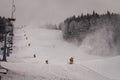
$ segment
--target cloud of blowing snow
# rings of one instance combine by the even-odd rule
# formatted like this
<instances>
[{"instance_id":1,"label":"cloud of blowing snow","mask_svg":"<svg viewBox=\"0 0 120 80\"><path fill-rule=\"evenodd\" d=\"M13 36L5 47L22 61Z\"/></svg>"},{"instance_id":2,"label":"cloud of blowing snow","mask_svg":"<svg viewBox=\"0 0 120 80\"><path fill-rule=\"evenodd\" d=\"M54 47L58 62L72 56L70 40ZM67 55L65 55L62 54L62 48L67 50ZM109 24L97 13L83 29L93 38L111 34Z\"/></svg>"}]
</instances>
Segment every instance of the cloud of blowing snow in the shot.
<instances>
[{"instance_id":1,"label":"cloud of blowing snow","mask_svg":"<svg viewBox=\"0 0 120 80\"><path fill-rule=\"evenodd\" d=\"M112 26L103 26L103 27L90 34L89 33L83 41L80 47L80 49L83 49L86 53L91 54L105 56L113 55L117 55L118 54L117 45L116 47L113 41L114 37L113 34L114 34L112 30L111 31Z\"/></svg>"}]
</instances>

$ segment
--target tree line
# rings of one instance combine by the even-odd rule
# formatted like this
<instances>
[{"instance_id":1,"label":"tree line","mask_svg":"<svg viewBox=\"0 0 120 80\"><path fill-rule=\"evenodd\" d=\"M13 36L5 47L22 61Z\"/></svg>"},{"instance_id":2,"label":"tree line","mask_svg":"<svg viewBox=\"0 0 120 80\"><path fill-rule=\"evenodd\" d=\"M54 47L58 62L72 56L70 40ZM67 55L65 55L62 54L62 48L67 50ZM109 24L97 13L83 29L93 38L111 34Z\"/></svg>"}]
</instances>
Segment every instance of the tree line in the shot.
<instances>
[{"instance_id":1,"label":"tree line","mask_svg":"<svg viewBox=\"0 0 120 80\"><path fill-rule=\"evenodd\" d=\"M114 35L114 41L115 41L119 40L116 38L120 38L118 37L119 35L120 29L119 25L120 27L120 15L115 13L110 13L108 10L107 13L103 14L99 14L94 11L92 12L94 13L90 14L88 13L84 15L83 12L81 15L77 16L75 16L75 15L68 18L64 20L64 22L59 24L59 28L61 29L63 34L63 38L66 40L70 40L77 39L78 41L82 41L86 36L88 34L97 30L98 29L105 27L109 29L109 28L112 29L113 32L115 32Z\"/></svg>"},{"instance_id":2,"label":"tree line","mask_svg":"<svg viewBox=\"0 0 120 80\"><path fill-rule=\"evenodd\" d=\"M0 16L0 42L3 41L3 34L5 33L6 29L7 28L9 27L7 26L12 26L12 23L8 20L10 19Z\"/></svg>"}]
</instances>

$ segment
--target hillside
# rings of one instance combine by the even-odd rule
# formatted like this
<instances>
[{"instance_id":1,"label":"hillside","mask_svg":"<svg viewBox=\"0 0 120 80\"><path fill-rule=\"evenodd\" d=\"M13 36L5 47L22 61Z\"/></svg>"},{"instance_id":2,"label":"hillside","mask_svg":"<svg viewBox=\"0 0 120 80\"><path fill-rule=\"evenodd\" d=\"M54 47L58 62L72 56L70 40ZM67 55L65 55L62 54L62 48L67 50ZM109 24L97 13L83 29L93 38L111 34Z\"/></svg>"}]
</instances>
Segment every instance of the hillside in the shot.
<instances>
[{"instance_id":1,"label":"hillside","mask_svg":"<svg viewBox=\"0 0 120 80\"><path fill-rule=\"evenodd\" d=\"M93 14L87 14L85 15L81 14L80 16L74 16L70 17L63 21L65 22L61 23L59 27L61 28L63 35L64 40L65 40L71 43L76 43L77 41L77 45L82 46L84 46L89 53L91 54L95 54L103 56L107 55L105 56L119 55L120 53L119 54L120 42L120 34L119 36L120 28L120 15L115 13L110 13L108 10L106 14L99 14L94 11L93 10Z\"/></svg>"},{"instance_id":2,"label":"hillside","mask_svg":"<svg viewBox=\"0 0 120 80\"><path fill-rule=\"evenodd\" d=\"M100 65L95 63L100 60L100 61L103 60L102 63L103 63L103 67L101 67L101 71L104 71L105 66L104 62L107 64L105 65L113 66L112 62L118 63L118 64L115 64L115 66L119 66L118 60L119 60L119 57L114 57L115 59L114 61L110 56L109 59L113 61L111 61L110 63L105 62L107 61L107 57L102 57L94 55L87 54L87 52L84 47L79 47L71 43L69 43L63 40L61 31L57 30L42 29L38 27L30 26L32 27L28 26L21 29L15 29L14 44L14 50L12 55L8 58L8 62L1 63L2 65L3 66L9 69L8 73L7 75L3 75L2 80L46 80L119 80L119 77L116 77L114 74L114 72L108 75L102 74L105 72L99 72L96 67ZM68 64L69 60L69 58L72 56L74 59L74 64L72 65ZM112 70L109 68L109 72L110 71L115 70L116 73L116 67L112 67ZM49 63L50 64L45 64L45 60L48 59ZM91 67L93 66L90 65L95 64L98 65L92 68ZM33 54L36 54L36 58L33 57ZM30 43L30 46L27 45ZM118 73L117 71L118 75L119 76L119 72ZM113 75L113 76L109 76L109 75Z\"/></svg>"}]
</instances>

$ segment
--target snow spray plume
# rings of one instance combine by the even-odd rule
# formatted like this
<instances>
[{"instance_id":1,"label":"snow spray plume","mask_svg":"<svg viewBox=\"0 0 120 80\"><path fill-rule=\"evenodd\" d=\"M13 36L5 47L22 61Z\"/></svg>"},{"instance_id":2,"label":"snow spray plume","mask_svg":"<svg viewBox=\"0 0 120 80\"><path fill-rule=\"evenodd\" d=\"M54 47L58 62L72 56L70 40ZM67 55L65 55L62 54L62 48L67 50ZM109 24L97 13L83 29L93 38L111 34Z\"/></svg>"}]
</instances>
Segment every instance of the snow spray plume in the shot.
<instances>
[{"instance_id":1,"label":"snow spray plume","mask_svg":"<svg viewBox=\"0 0 120 80\"><path fill-rule=\"evenodd\" d=\"M63 32L63 38L67 40L71 40L72 38L72 43L74 39L76 43L75 37L78 41L77 40L77 44L82 43L79 46L80 50L84 50L85 53L97 55L106 56L117 55L119 54L120 40L120 34L119 36L120 28L120 15L118 14L114 14L106 13L108 14L97 16L99 17L95 17L94 15L91 15L92 18L87 17L87 19L85 15L85 19L82 19L80 18L80 21L76 22L76 18L78 21L79 19L74 17L75 18L69 18L73 20L68 21L70 20L68 19L66 23L64 21L64 26L62 30Z\"/></svg>"}]
</instances>

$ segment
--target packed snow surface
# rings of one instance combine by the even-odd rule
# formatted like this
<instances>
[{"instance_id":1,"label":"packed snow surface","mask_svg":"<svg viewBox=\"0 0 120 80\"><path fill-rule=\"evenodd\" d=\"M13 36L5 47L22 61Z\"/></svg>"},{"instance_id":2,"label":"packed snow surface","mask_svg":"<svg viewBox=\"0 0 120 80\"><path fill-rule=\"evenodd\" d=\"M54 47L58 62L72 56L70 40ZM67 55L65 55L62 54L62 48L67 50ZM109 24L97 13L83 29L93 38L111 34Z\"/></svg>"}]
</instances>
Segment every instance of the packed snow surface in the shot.
<instances>
[{"instance_id":1,"label":"packed snow surface","mask_svg":"<svg viewBox=\"0 0 120 80\"><path fill-rule=\"evenodd\" d=\"M75 45L71 43L69 43L63 40L61 31L59 30L54 30L44 29L39 27L31 26L26 26L28 27L20 28L16 28L14 34L15 32L14 41L14 50L12 54L7 58L8 62L4 62L0 64L3 64L1 65L9 69L8 74L2 76L2 80L120 80L120 68L119 70L120 64L120 58L119 56L111 57L103 57L87 54L87 53L84 47L80 47ZM72 57L74 58L74 64L69 65L69 58ZM45 63L45 60L48 60L48 64ZM34 56L34 55L36 55L35 59Z\"/></svg>"}]
</instances>

